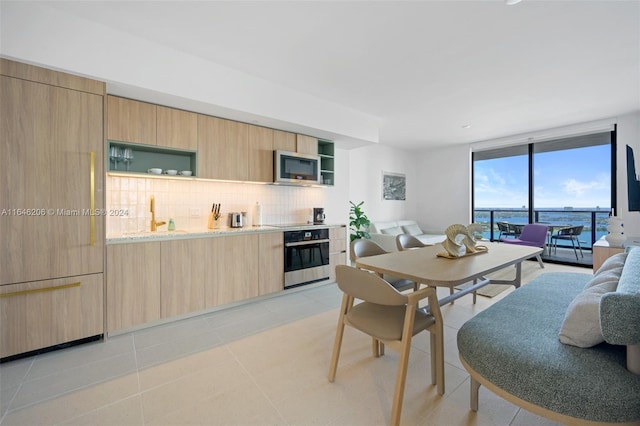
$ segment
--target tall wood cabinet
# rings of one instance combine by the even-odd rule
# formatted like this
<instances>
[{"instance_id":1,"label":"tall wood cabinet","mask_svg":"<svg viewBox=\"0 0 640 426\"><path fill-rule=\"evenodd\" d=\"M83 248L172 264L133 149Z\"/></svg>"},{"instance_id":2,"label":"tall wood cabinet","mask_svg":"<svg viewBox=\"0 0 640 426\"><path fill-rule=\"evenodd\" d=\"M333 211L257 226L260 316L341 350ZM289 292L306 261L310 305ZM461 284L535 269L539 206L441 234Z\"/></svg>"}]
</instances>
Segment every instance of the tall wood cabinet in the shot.
<instances>
[{"instance_id":1,"label":"tall wood cabinet","mask_svg":"<svg viewBox=\"0 0 640 426\"><path fill-rule=\"evenodd\" d=\"M3 260L0 270L0 284L2 288L0 300L0 333L2 337L2 357L103 333L103 306L104 222L104 197L103 110L105 85L101 83L0 58L0 103L1 135L4 162L0 172L0 215L0 256ZM40 312L24 312L36 309Z\"/></svg>"}]
</instances>

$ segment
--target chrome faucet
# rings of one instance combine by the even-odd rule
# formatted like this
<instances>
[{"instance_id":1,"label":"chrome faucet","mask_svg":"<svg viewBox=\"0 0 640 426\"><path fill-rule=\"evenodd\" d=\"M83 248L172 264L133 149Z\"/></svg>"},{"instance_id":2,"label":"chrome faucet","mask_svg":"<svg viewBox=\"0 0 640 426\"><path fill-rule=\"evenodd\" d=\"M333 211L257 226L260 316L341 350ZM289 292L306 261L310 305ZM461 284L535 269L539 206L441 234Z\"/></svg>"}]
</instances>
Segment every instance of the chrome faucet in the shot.
<instances>
[{"instance_id":1,"label":"chrome faucet","mask_svg":"<svg viewBox=\"0 0 640 426\"><path fill-rule=\"evenodd\" d=\"M164 221L156 222L155 217L155 198L152 194L150 204L151 217L151 221L150 230L153 231L157 231L157 227L166 224Z\"/></svg>"}]
</instances>

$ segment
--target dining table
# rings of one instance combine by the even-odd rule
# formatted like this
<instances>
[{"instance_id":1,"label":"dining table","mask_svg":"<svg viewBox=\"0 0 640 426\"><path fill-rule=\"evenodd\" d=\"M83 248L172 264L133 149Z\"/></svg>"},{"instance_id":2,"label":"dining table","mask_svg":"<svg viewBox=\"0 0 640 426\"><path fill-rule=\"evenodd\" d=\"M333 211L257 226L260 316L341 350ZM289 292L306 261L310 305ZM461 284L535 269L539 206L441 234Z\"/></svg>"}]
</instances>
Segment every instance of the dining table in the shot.
<instances>
[{"instance_id":1,"label":"dining table","mask_svg":"<svg viewBox=\"0 0 640 426\"><path fill-rule=\"evenodd\" d=\"M451 291L448 296L439 298L439 305L444 305L474 291L475 302L475 291L489 284L503 284L512 285L517 288L521 286L521 262L542 253L543 248L488 242L483 241L482 244L487 250L468 254L458 257L447 257L445 250L441 244L431 246L359 258L356 261L356 267L372 271L378 274L386 274L434 287L448 287ZM502 280L487 278L487 274L515 265L515 277L510 280ZM472 283L467 287L454 293L453 289L463 283Z\"/></svg>"}]
</instances>

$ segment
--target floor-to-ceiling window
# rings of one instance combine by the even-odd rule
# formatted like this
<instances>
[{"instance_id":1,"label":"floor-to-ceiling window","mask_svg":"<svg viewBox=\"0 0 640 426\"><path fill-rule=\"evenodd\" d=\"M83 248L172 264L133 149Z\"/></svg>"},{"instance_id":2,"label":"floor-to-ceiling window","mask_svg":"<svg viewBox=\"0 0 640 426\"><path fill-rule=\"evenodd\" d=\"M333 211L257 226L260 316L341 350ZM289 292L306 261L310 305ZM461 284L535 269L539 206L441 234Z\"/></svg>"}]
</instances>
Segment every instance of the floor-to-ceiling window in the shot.
<instances>
[{"instance_id":1,"label":"floor-to-ceiling window","mask_svg":"<svg viewBox=\"0 0 640 426\"><path fill-rule=\"evenodd\" d=\"M548 245L543 255L547 260L588 265L592 262L591 250L592 244L605 234L609 212L615 207L615 136L614 131L473 152L473 199L474 221L483 224L485 237L496 240L500 237L513 237L524 223L543 223L549 225ZM569 238L566 234L575 235Z\"/></svg>"}]
</instances>

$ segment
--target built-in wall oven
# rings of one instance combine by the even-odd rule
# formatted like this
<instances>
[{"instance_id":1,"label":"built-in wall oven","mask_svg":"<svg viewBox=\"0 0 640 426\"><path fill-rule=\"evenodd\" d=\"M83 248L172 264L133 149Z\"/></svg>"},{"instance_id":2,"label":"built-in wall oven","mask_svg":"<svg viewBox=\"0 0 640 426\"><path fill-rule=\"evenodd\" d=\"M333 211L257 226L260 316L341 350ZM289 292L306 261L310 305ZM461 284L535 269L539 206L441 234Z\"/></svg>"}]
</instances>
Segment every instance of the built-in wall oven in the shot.
<instances>
[{"instance_id":1,"label":"built-in wall oven","mask_svg":"<svg viewBox=\"0 0 640 426\"><path fill-rule=\"evenodd\" d=\"M322 229L315 229L293 230L284 232L284 285L285 289L328 279L330 274L329 257L329 232L327 228Z\"/></svg>"}]
</instances>

